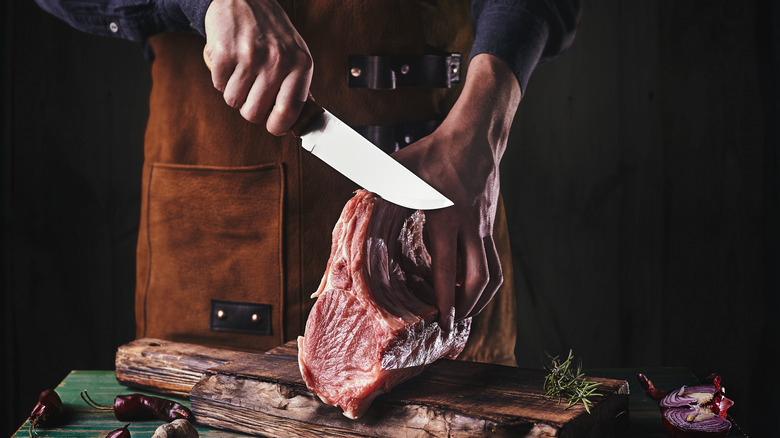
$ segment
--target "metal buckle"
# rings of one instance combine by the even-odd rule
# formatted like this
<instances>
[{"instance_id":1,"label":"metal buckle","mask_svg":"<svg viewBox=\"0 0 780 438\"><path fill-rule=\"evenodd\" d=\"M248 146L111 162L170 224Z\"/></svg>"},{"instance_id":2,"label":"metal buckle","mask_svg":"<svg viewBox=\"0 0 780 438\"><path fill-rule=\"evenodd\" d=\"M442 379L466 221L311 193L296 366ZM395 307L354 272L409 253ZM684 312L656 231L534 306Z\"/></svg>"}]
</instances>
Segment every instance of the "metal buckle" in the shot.
<instances>
[{"instance_id":1,"label":"metal buckle","mask_svg":"<svg viewBox=\"0 0 780 438\"><path fill-rule=\"evenodd\" d=\"M365 55L349 55L349 88L384 89L392 89L403 87L447 88L460 83L461 57L460 53L449 53L445 54L406 54L369 56Z\"/></svg>"},{"instance_id":2,"label":"metal buckle","mask_svg":"<svg viewBox=\"0 0 780 438\"><path fill-rule=\"evenodd\" d=\"M271 335L271 310L272 306L270 304L238 302L211 299L211 306L210 330L217 331L245 333L263 335Z\"/></svg>"}]
</instances>

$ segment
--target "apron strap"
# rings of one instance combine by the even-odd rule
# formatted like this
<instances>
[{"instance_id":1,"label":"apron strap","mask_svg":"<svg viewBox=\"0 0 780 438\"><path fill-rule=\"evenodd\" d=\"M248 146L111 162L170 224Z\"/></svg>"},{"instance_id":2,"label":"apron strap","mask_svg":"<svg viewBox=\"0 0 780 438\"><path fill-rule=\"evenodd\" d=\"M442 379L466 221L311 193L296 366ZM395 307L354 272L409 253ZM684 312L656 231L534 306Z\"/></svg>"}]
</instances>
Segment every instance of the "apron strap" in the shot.
<instances>
[{"instance_id":1,"label":"apron strap","mask_svg":"<svg viewBox=\"0 0 780 438\"><path fill-rule=\"evenodd\" d=\"M355 130L385 152L389 154L394 152L432 133L441 123L441 119L430 119L416 122L401 123L392 125L382 126L376 125L354 126Z\"/></svg>"},{"instance_id":2,"label":"apron strap","mask_svg":"<svg viewBox=\"0 0 780 438\"><path fill-rule=\"evenodd\" d=\"M394 89L400 87L448 88L460 83L461 57L460 53L445 53L441 54L401 54L372 56L360 55L349 55L349 88L388 89Z\"/></svg>"}]
</instances>

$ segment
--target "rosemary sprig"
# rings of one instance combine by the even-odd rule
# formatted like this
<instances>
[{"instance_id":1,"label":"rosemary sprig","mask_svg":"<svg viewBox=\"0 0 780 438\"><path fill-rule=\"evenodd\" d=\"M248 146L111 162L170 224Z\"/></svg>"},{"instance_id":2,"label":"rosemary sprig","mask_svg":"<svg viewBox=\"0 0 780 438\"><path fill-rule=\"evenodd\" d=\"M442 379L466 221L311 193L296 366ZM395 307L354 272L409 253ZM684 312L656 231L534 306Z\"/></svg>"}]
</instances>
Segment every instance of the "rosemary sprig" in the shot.
<instances>
[{"instance_id":1,"label":"rosemary sprig","mask_svg":"<svg viewBox=\"0 0 780 438\"><path fill-rule=\"evenodd\" d=\"M552 398L557 398L559 405L564 399L568 400L567 410L581 402L586 410L590 415L590 406L592 403L589 398L602 396L596 392L599 383L586 380L582 370L581 360L579 358L575 361L572 350L569 350L568 357L561 362L558 355L554 357L549 354L546 354L550 360L550 364L542 364L548 373L545 378L544 383L544 388L546 391L546 396Z\"/></svg>"}]
</instances>

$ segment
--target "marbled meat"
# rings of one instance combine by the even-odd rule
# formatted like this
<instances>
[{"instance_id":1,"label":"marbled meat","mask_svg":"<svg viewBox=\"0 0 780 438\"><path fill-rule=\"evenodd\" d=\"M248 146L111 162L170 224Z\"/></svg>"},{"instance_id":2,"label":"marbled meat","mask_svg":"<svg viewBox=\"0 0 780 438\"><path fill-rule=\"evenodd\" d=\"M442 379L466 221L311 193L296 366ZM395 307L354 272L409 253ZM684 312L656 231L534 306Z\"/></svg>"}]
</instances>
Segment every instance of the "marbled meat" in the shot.
<instances>
[{"instance_id":1,"label":"marbled meat","mask_svg":"<svg viewBox=\"0 0 780 438\"><path fill-rule=\"evenodd\" d=\"M307 386L327 404L341 407L345 416L356 419L366 411L375 397L423 371L424 367L441 358L455 358L464 348L470 329L470 319L458 322L452 332L442 331L437 322L438 312L434 306L430 258L423 241L424 214L394 205L369 192L360 190L345 206L333 232L331 253L322 282L314 296L318 298L308 317L304 337L298 337L300 371Z\"/></svg>"}]
</instances>

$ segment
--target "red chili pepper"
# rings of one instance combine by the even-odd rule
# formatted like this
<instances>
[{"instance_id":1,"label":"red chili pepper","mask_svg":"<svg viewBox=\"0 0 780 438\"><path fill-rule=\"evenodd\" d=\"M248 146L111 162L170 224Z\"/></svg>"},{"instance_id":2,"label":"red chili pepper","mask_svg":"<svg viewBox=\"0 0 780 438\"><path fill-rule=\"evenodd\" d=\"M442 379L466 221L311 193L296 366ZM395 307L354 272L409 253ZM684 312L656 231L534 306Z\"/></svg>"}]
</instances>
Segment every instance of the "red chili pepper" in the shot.
<instances>
[{"instance_id":1,"label":"red chili pepper","mask_svg":"<svg viewBox=\"0 0 780 438\"><path fill-rule=\"evenodd\" d=\"M129 424L127 424L123 427L115 430L107 434L105 438L129 438L132 436L131 435L128 429Z\"/></svg>"},{"instance_id":2,"label":"red chili pepper","mask_svg":"<svg viewBox=\"0 0 780 438\"><path fill-rule=\"evenodd\" d=\"M90 398L86 390L81 393L82 399L88 404L94 408L104 410L113 410L115 417L121 421L132 421L156 418L168 422L178 419L185 419L189 421L193 421L193 414L188 408L174 401L157 397L136 393L128 395L120 395L115 398L113 407L99 404Z\"/></svg>"},{"instance_id":3,"label":"red chili pepper","mask_svg":"<svg viewBox=\"0 0 780 438\"><path fill-rule=\"evenodd\" d=\"M668 394L669 391L659 390L655 388L651 380L648 379L644 374L638 373L637 378L645 393L649 397L654 400L659 401Z\"/></svg>"},{"instance_id":4,"label":"red chili pepper","mask_svg":"<svg viewBox=\"0 0 780 438\"><path fill-rule=\"evenodd\" d=\"M63 411L63 404L58 394L53 390L47 389L40 394L37 404L34 407L29 417L31 421L29 430L29 434L32 438L34 430L37 426L45 426L50 424L57 420Z\"/></svg>"}]
</instances>

